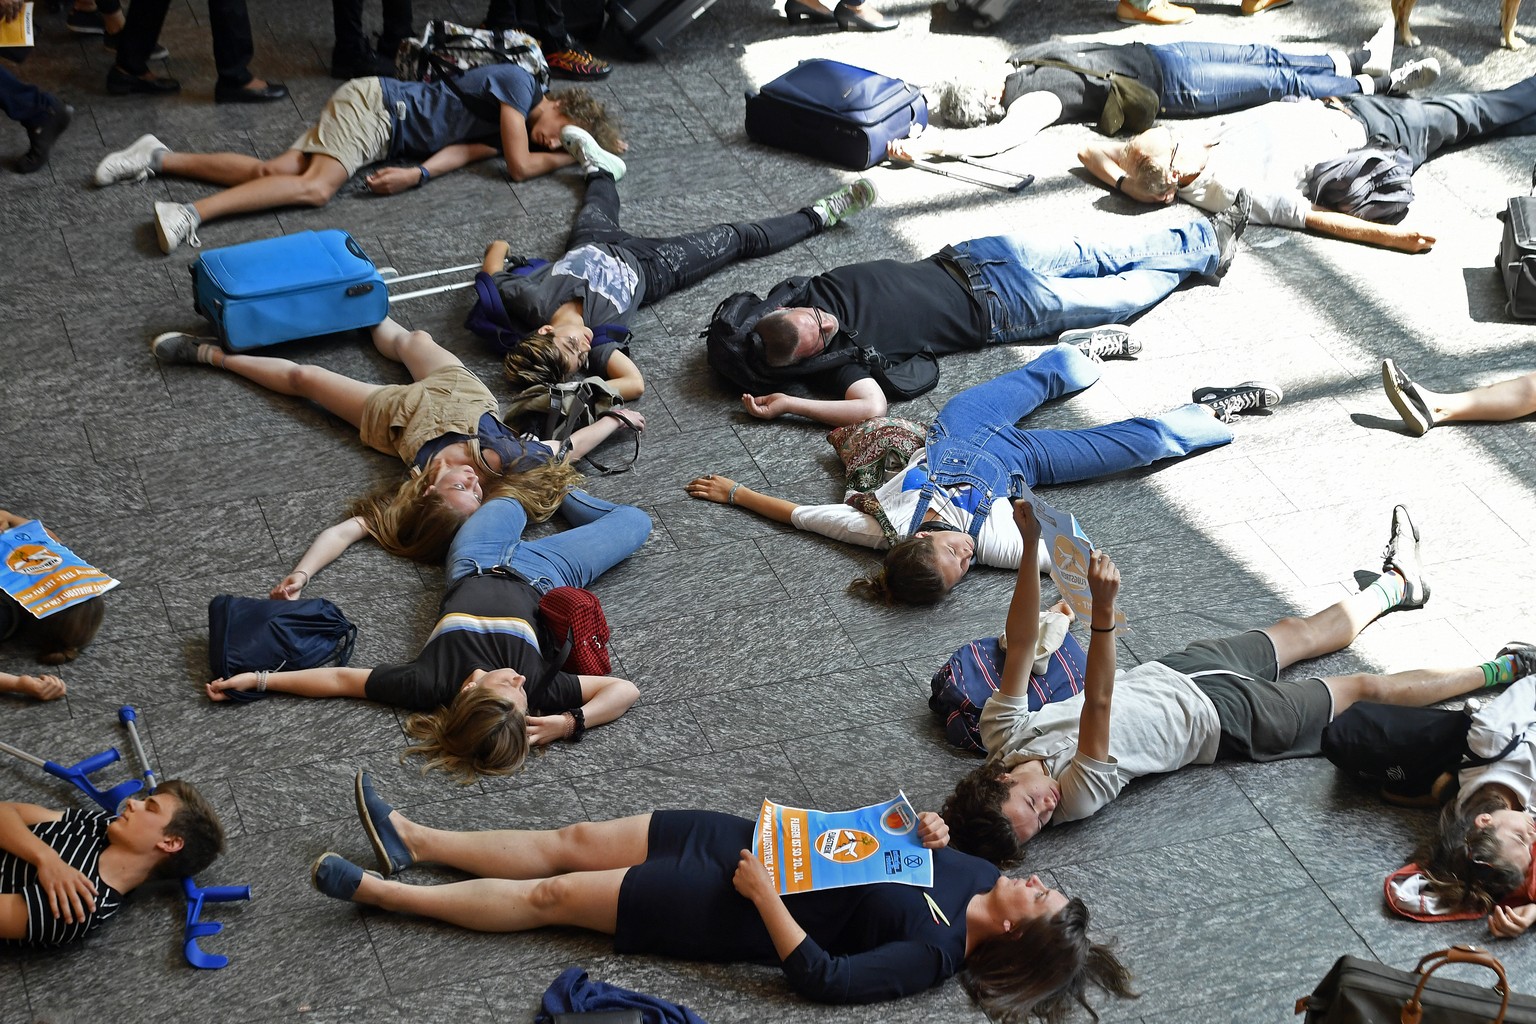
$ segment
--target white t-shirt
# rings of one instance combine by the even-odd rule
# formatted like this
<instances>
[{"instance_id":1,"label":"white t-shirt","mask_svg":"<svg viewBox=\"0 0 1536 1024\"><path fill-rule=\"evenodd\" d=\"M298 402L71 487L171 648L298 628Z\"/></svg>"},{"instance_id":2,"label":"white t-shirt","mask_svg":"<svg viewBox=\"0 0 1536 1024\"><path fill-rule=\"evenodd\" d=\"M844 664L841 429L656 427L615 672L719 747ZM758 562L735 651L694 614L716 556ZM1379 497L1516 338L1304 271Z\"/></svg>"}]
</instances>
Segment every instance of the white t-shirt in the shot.
<instances>
[{"instance_id":1,"label":"white t-shirt","mask_svg":"<svg viewBox=\"0 0 1536 1024\"><path fill-rule=\"evenodd\" d=\"M798 529L823 535L837 540L879 549L889 546L877 519L845 504L798 506L791 515L791 523ZM976 557L978 563L992 567L1017 569L1024 543L1013 519L1011 502L996 498L979 533ZM906 472L897 474L874 492L891 526L903 537L910 535L909 529L926 475L926 449L913 454ZM954 490L936 489L930 505L942 522L964 532L969 532L977 496L968 486Z\"/></svg>"},{"instance_id":2,"label":"white t-shirt","mask_svg":"<svg viewBox=\"0 0 1536 1024\"><path fill-rule=\"evenodd\" d=\"M1218 749L1221 728L1214 704L1192 679L1158 662L1150 662L1116 674L1110 721L1110 758L1103 762L1078 752L1082 694L1029 711L1027 698L993 694L980 712L981 741L989 752L1003 754L1007 768L1031 760L1042 760L1047 773L1060 784L1061 792L1053 821L1064 822L1087 818L1115 798L1128 782L1141 776L1172 771L1189 764L1214 763Z\"/></svg>"},{"instance_id":3,"label":"white t-shirt","mask_svg":"<svg viewBox=\"0 0 1536 1024\"><path fill-rule=\"evenodd\" d=\"M1515 682L1505 692L1474 715L1467 737L1468 750L1474 755L1488 757L1497 755L1517 736L1524 732L1526 738L1500 760L1488 765L1464 768L1459 773L1458 811L1477 787L1497 782L1511 789L1527 808L1531 807L1536 790L1536 676L1529 676Z\"/></svg>"},{"instance_id":4,"label":"white t-shirt","mask_svg":"<svg viewBox=\"0 0 1536 1024\"><path fill-rule=\"evenodd\" d=\"M1210 149L1206 165L1194 182L1178 188L1178 195L1191 204L1213 213L1228 209L1241 189L1248 188L1253 200L1250 222L1303 229L1313 205L1300 188L1315 164L1338 157L1366 143L1365 125L1354 117L1317 99L1295 102L1273 102L1227 116L1213 135L1205 134L1204 141L1220 141ZM1179 134L1175 139L1196 141L1191 134Z\"/></svg>"}]
</instances>

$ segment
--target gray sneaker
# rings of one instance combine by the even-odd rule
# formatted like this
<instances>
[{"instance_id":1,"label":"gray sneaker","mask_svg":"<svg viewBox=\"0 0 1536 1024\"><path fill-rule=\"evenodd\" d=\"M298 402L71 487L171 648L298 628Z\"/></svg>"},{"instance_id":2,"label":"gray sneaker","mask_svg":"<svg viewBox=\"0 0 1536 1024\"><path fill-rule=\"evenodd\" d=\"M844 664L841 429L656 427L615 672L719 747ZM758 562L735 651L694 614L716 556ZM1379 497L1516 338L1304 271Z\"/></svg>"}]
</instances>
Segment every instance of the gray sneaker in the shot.
<instances>
[{"instance_id":1,"label":"gray sneaker","mask_svg":"<svg viewBox=\"0 0 1536 1024\"><path fill-rule=\"evenodd\" d=\"M1065 331L1058 337L1058 343L1073 345L1086 356L1099 363L1107 358L1128 358L1137 355L1142 349L1142 342L1134 337L1130 326L1119 324L1108 324L1095 327Z\"/></svg>"},{"instance_id":2,"label":"gray sneaker","mask_svg":"<svg viewBox=\"0 0 1536 1024\"><path fill-rule=\"evenodd\" d=\"M1511 655L1514 659L1517 680L1532 675L1536 675L1536 646L1523 642L1511 642L1500 649L1497 656Z\"/></svg>"},{"instance_id":3,"label":"gray sneaker","mask_svg":"<svg viewBox=\"0 0 1536 1024\"><path fill-rule=\"evenodd\" d=\"M154 205L157 240L164 253L171 254L184 242L197 249L202 246L196 230L200 221L186 204L158 201Z\"/></svg>"},{"instance_id":4,"label":"gray sneaker","mask_svg":"<svg viewBox=\"0 0 1536 1024\"><path fill-rule=\"evenodd\" d=\"M1420 535L1410 518L1405 506L1397 505L1393 509L1389 542L1383 553L1383 572L1395 571L1406 581L1403 599L1397 607L1410 609L1423 606L1430 595L1430 587L1424 575L1419 551Z\"/></svg>"},{"instance_id":5,"label":"gray sneaker","mask_svg":"<svg viewBox=\"0 0 1536 1024\"><path fill-rule=\"evenodd\" d=\"M142 181L154 175L152 160L157 152L168 151L168 147L152 134L146 134L124 149L112 153L102 159L95 170L94 181L99 186L107 186L118 182Z\"/></svg>"},{"instance_id":6,"label":"gray sneaker","mask_svg":"<svg viewBox=\"0 0 1536 1024\"><path fill-rule=\"evenodd\" d=\"M151 342L151 350L156 359L165 364L194 365L200 362L199 353L202 344L216 342L213 338L195 336L182 332L167 332L156 336Z\"/></svg>"},{"instance_id":7,"label":"gray sneaker","mask_svg":"<svg viewBox=\"0 0 1536 1024\"><path fill-rule=\"evenodd\" d=\"M1433 413L1413 382L1395 366L1391 358L1382 360L1381 374L1384 391L1411 434L1423 437L1435 424Z\"/></svg>"},{"instance_id":8,"label":"gray sneaker","mask_svg":"<svg viewBox=\"0 0 1536 1024\"><path fill-rule=\"evenodd\" d=\"M1195 390L1192 394L1192 401L1211 408L1222 422L1230 422L1237 414L1273 408L1283 401L1283 391L1277 386L1263 381L1246 381L1234 387L1206 387Z\"/></svg>"},{"instance_id":9,"label":"gray sneaker","mask_svg":"<svg viewBox=\"0 0 1536 1024\"><path fill-rule=\"evenodd\" d=\"M1437 59L1432 57L1409 61L1389 74L1388 95L1402 95L1425 88L1434 83L1441 74L1441 68Z\"/></svg>"},{"instance_id":10,"label":"gray sneaker","mask_svg":"<svg viewBox=\"0 0 1536 1024\"><path fill-rule=\"evenodd\" d=\"M575 125L566 125L561 132L561 142L566 150L587 172L598 171L606 172L616 181L621 180L627 171L626 163L618 156L603 149L589 132Z\"/></svg>"},{"instance_id":11,"label":"gray sneaker","mask_svg":"<svg viewBox=\"0 0 1536 1024\"><path fill-rule=\"evenodd\" d=\"M814 202L811 207L827 229L872 206L878 200L878 193L874 182L867 178L859 178L854 182Z\"/></svg>"}]
</instances>

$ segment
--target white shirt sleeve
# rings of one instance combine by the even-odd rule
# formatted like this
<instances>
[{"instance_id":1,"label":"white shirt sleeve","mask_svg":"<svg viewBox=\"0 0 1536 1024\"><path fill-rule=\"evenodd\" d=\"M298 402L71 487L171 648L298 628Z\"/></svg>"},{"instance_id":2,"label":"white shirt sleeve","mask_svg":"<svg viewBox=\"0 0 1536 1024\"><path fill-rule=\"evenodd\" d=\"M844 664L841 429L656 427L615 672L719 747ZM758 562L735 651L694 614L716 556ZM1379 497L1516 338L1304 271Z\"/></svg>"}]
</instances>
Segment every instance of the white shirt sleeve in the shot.
<instances>
[{"instance_id":1,"label":"white shirt sleeve","mask_svg":"<svg viewBox=\"0 0 1536 1024\"><path fill-rule=\"evenodd\" d=\"M817 533L833 539L872 548L886 548L887 540L876 519L845 504L800 505L791 514L791 524L799 530Z\"/></svg>"}]
</instances>

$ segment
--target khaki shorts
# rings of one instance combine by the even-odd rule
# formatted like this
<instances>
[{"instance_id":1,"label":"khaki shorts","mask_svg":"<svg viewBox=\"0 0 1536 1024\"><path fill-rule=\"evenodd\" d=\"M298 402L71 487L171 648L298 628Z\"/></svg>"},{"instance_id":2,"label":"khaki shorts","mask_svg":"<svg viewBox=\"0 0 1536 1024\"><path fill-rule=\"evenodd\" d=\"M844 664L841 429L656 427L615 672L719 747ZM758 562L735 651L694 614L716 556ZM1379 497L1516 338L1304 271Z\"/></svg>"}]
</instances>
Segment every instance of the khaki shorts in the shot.
<instances>
[{"instance_id":1,"label":"khaki shorts","mask_svg":"<svg viewBox=\"0 0 1536 1024\"><path fill-rule=\"evenodd\" d=\"M344 166L349 177L362 167L387 159L392 137L392 120L384 105L380 80L376 77L351 79L334 92L317 122L305 131L290 148L304 153L328 155Z\"/></svg>"},{"instance_id":2,"label":"khaki shorts","mask_svg":"<svg viewBox=\"0 0 1536 1024\"><path fill-rule=\"evenodd\" d=\"M460 364L441 368L412 384L384 386L372 394L364 404L359 427L360 440L376 450L397 455L410 467L422 445L446 434L455 433L476 436L480 418L486 413L498 413L498 401L477 376Z\"/></svg>"}]
</instances>

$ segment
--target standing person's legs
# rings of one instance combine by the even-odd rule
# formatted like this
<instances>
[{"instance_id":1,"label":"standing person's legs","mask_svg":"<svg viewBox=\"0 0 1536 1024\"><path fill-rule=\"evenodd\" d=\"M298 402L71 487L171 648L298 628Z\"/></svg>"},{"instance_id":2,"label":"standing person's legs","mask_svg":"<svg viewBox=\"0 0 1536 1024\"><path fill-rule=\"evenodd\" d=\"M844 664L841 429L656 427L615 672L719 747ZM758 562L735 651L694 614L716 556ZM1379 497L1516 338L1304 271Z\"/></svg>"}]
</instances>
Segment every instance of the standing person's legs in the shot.
<instances>
[{"instance_id":1,"label":"standing person's legs","mask_svg":"<svg viewBox=\"0 0 1536 1024\"><path fill-rule=\"evenodd\" d=\"M149 75L148 60L159 37L170 5L170 0L136 0L128 9L125 24L119 37L115 67L130 76L141 78Z\"/></svg>"},{"instance_id":2,"label":"standing person's legs","mask_svg":"<svg viewBox=\"0 0 1536 1024\"><path fill-rule=\"evenodd\" d=\"M605 572L624 560L644 543L653 528L650 517L638 507L612 503L578 490L567 494L560 507L561 514L573 527L565 531L520 544L505 562L543 593L557 586L587 587Z\"/></svg>"},{"instance_id":3,"label":"standing person's legs","mask_svg":"<svg viewBox=\"0 0 1536 1024\"><path fill-rule=\"evenodd\" d=\"M992 327L988 343L1008 343L1054 334L1069 328L1119 322L1156 304L1190 275L1215 273L1220 261L1220 249L1213 226L1203 216L1181 227L1159 229L1105 246L1076 237L1044 244L1021 235L977 239L951 247L951 251L972 263L986 292L985 299Z\"/></svg>"},{"instance_id":4,"label":"standing person's legs","mask_svg":"<svg viewBox=\"0 0 1536 1024\"><path fill-rule=\"evenodd\" d=\"M614 178L607 173L594 173L587 176L582 205L577 214L566 244L567 251L592 243L612 243L625 241L632 236L619 225L620 203Z\"/></svg>"},{"instance_id":5,"label":"standing person's legs","mask_svg":"<svg viewBox=\"0 0 1536 1024\"><path fill-rule=\"evenodd\" d=\"M217 85L229 89L242 89L255 79L248 66L254 53L254 47L247 4L247 0L208 0L209 23L213 41L213 52L218 76Z\"/></svg>"},{"instance_id":6,"label":"standing person's legs","mask_svg":"<svg viewBox=\"0 0 1536 1024\"><path fill-rule=\"evenodd\" d=\"M1424 99L1390 96L1349 96L1342 100L1345 108L1366 126L1367 135L1382 135L1406 148L1411 155L1415 169L1441 149L1502 131L1508 133L1536 132L1536 75L1506 88L1484 92L1450 94Z\"/></svg>"},{"instance_id":7,"label":"standing person's legs","mask_svg":"<svg viewBox=\"0 0 1536 1024\"><path fill-rule=\"evenodd\" d=\"M11 120L27 125L46 119L51 114L55 100L47 93L35 86L21 80L4 67L0 65L0 107Z\"/></svg>"}]
</instances>

